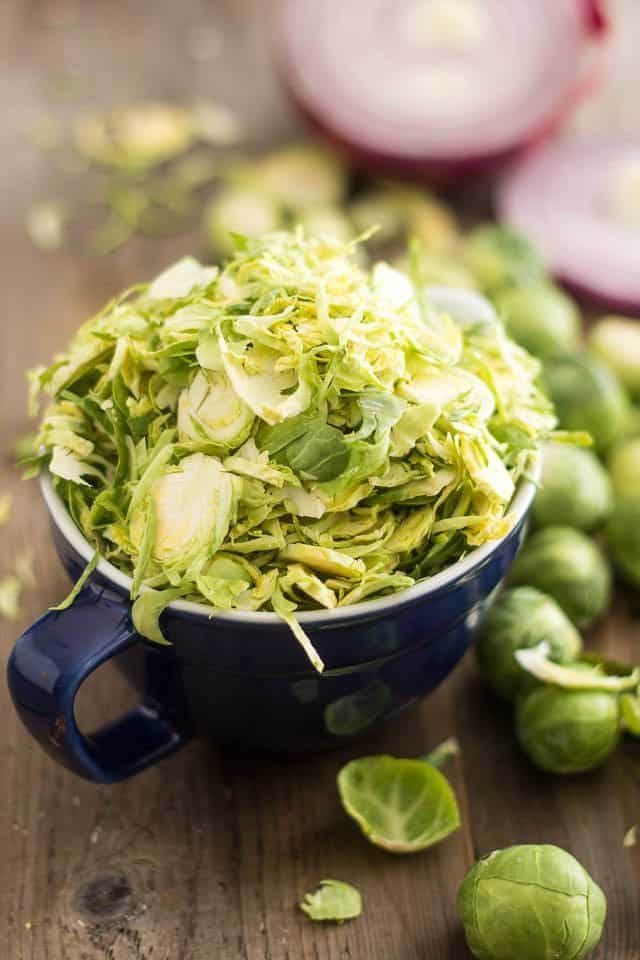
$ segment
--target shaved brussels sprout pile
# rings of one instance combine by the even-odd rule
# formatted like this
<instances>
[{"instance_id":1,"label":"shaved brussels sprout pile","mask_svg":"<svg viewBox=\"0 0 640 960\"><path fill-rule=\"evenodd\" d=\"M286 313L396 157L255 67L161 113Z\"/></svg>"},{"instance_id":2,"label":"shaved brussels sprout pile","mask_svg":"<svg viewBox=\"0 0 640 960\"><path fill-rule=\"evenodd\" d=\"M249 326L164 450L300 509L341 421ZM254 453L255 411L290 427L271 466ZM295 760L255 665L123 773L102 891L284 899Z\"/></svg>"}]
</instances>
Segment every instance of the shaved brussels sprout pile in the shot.
<instances>
[{"instance_id":1,"label":"shaved brussels sprout pile","mask_svg":"<svg viewBox=\"0 0 640 960\"><path fill-rule=\"evenodd\" d=\"M500 321L460 324L430 301L404 274L381 262L369 272L356 265L353 244L305 238L301 229L294 234L276 233L257 241L239 238L237 254L220 270L186 258L151 282L119 297L80 329L65 353L31 375L35 397L41 389L54 398L40 429L41 455L75 521L98 552L132 577L135 627L146 637L162 642L158 618L165 604L181 596L209 604L213 610L272 610L288 622L318 670L323 666L296 620L295 610L332 608L403 589L458 560L476 546L504 535L511 525L508 509L516 484L555 422L548 402L536 385L540 364L506 337Z\"/></svg>"}]
</instances>

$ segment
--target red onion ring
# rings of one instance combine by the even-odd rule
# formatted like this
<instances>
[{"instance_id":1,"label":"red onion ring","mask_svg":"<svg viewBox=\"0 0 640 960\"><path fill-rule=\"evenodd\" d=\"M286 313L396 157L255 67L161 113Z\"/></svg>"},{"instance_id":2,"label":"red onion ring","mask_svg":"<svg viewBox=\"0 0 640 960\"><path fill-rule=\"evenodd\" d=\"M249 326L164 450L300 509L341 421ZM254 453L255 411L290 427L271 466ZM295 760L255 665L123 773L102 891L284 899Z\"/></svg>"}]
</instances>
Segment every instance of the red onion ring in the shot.
<instances>
[{"instance_id":1,"label":"red onion ring","mask_svg":"<svg viewBox=\"0 0 640 960\"><path fill-rule=\"evenodd\" d=\"M491 168L555 128L592 81L594 62L585 55L597 48L607 26L600 0L437 0L284 0L278 31L278 59L285 82L294 100L308 120L361 166L372 171L425 179L444 179L481 168Z\"/></svg>"},{"instance_id":2,"label":"red onion ring","mask_svg":"<svg viewBox=\"0 0 640 960\"><path fill-rule=\"evenodd\" d=\"M579 295L619 312L640 312L640 195L635 200L630 191L640 191L640 136L611 138L582 136L563 140L534 151L503 178L498 190L497 205L500 218L522 232L537 246L553 273ZM627 202L624 192L625 179L630 173L633 179Z\"/></svg>"}]
</instances>

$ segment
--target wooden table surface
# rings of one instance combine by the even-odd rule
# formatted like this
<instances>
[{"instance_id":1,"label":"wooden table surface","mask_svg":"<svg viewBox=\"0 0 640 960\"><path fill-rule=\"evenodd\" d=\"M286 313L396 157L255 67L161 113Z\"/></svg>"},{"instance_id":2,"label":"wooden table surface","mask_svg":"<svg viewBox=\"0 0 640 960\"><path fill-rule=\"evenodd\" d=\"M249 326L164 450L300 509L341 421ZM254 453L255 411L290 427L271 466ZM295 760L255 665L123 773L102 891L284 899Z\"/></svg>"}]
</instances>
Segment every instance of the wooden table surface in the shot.
<instances>
[{"instance_id":1,"label":"wooden table surface","mask_svg":"<svg viewBox=\"0 0 640 960\"><path fill-rule=\"evenodd\" d=\"M455 892L469 864L481 853L519 841L552 842L570 849L589 869L608 894L609 917L598 960L637 960L640 956L640 847L623 849L623 833L640 819L640 748L627 743L604 771L573 779L547 778L528 766L514 744L510 714L483 691L469 658L428 701L355 749L300 760L245 756L197 741L163 764L122 785L99 788L75 778L46 758L20 725L2 684L0 797L0 958L8 960L386 960L462 960L468 956L455 915ZM70 1L6 0L0 6L0 185L0 288L4 300L0 326L0 431L4 450L0 491L12 490L15 504L2 534L1 577L26 546L34 552L37 585L27 592L20 622L0 624L3 656L23 627L68 590L48 537L46 517L35 483L23 483L6 450L28 427L23 382L23 369L49 358L82 319L129 282L151 276L185 250L198 250L197 234L161 242L135 241L113 256L99 258L85 251L80 233L59 253L36 252L25 237L24 218L32 202L61 197L71 206L84 188L25 140L22 129L45 106L68 117L82 105L105 105L152 97L184 100L212 95L236 107L257 144L287 137L296 128L272 76L265 37L271 4L265 0ZM451 734L459 738L463 751L448 771L461 805L464 827L430 852L397 859L369 845L340 809L334 776L346 758L374 751L416 756ZM598 105L585 112L579 123L627 127L638 122L638 104L627 81L640 78L632 57L640 41L637 0L617 0L625 19L616 47L618 70ZM363 890L364 916L341 927L314 925L295 908L302 895L327 876L351 881ZM610 619L594 634L593 645L623 658L638 657L640 625L632 596L621 596ZM103 667L83 692L79 715L87 729L117 714L130 696L112 671ZM203 26L220 28L220 53L207 63L193 59L193 36Z\"/></svg>"}]
</instances>

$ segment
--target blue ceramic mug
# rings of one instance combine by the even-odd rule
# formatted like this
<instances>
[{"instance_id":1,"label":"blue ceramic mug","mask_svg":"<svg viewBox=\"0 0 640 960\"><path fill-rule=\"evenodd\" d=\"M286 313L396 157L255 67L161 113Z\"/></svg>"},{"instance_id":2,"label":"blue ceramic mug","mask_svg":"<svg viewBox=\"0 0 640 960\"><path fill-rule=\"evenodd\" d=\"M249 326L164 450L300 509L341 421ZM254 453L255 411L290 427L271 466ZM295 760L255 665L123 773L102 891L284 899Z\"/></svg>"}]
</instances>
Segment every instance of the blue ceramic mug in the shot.
<instances>
[{"instance_id":1,"label":"blue ceramic mug","mask_svg":"<svg viewBox=\"0 0 640 960\"><path fill-rule=\"evenodd\" d=\"M129 594L131 580L103 558L70 609L47 612L18 639L8 663L8 681L13 701L26 727L52 757L84 778L105 783L121 780L160 760L195 736L211 736L278 751L304 752L335 746L370 729L433 690L449 673L467 649L488 597L506 574L522 539L525 520L535 492L533 482L522 480L510 509L515 523L507 537L476 549L446 570L398 594L331 611L305 612L298 615L327 667L322 675L317 674L286 626L273 613L224 612L211 617L209 606L183 601L173 602L162 615L161 624L168 646L157 645L139 636L132 627ZM99 665L112 658L140 693L140 704L113 723L87 736L80 731L74 717L74 699L82 683ZM76 579L94 552L74 523L47 476L41 487L50 515L57 552L71 577Z\"/></svg>"}]
</instances>

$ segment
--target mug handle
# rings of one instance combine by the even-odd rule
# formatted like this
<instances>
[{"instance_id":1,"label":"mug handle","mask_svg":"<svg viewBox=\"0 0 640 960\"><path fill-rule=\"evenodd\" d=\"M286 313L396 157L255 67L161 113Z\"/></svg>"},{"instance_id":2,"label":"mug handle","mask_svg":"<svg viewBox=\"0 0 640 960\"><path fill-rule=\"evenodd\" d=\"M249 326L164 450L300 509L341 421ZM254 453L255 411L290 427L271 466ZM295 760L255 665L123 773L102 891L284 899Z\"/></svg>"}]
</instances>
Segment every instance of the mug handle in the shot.
<instances>
[{"instance_id":1,"label":"mug handle","mask_svg":"<svg viewBox=\"0 0 640 960\"><path fill-rule=\"evenodd\" d=\"M128 601L109 590L87 583L69 608L59 611L51 610L34 623L17 641L9 659L7 671L10 692L20 717L31 734L56 761L86 779L101 783L118 782L140 771L181 747L189 737L187 717L176 684L170 682L174 672L163 663L157 678L148 675L153 672L149 664L145 681L147 689L142 702L117 720L93 733L85 735L78 728L74 714L74 701L81 684L101 664L136 644L140 638L133 628Z\"/></svg>"}]
</instances>

